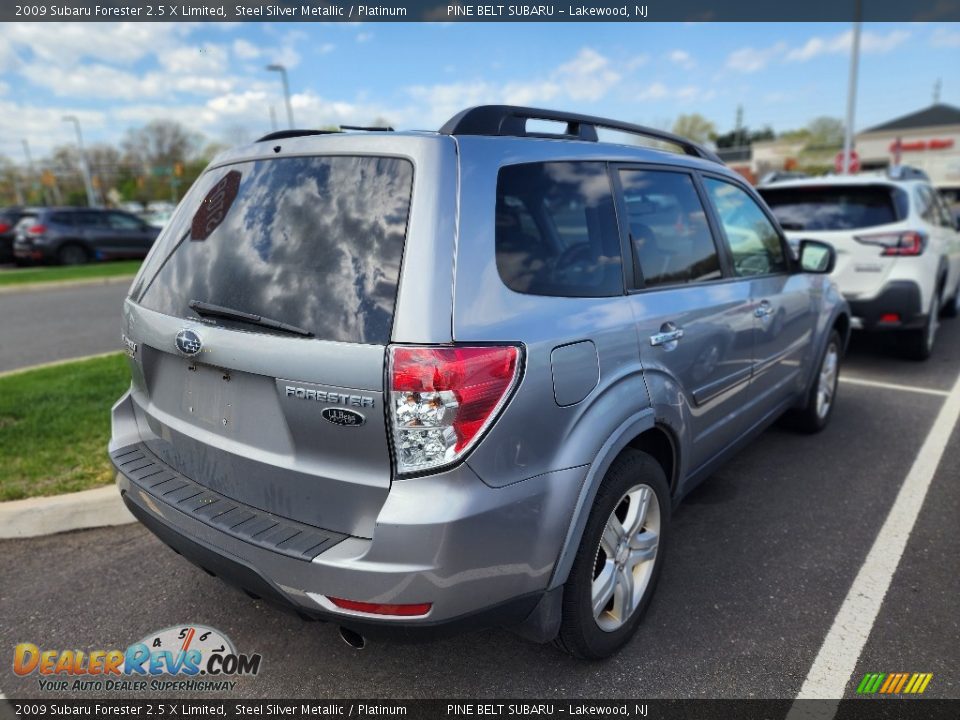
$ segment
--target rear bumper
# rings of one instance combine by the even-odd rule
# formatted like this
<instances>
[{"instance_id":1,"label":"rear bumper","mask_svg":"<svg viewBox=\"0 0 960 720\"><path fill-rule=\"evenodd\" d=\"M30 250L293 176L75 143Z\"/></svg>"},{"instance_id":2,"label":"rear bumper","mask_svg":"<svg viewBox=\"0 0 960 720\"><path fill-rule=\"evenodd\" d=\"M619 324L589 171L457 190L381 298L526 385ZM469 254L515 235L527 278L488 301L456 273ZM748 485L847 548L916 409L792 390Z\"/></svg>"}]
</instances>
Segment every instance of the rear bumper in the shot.
<instances>
[{"instance_id":1,"label":"rear bumper","mask_svg":"<svg viewBox=\"0 0 960 720\"><path fill-rule=\"evenodd\" d=\"M36 245L29 243L18 242L14 241L12 248L12 253L14 258L19 260L35 262L42 262L49 261L53 257L49 248Z\"/></svg>"},{"instance_id":2,"label":"rear bumper","mask_svg":"<svg viewBox=\"0 0 960 720\"><path fill-rule=\"evenodd\" d=\"M230 515L239 520L247 513L275 521L279 527L246 538L239 527L204 516L204 490L190 498L190 488L175 481L151 488L166 476L191 482L151 454L145 442L130 443L129 423L118 433L118 414L124 416L131 402L127 396L114 407L114 443L110 452L118 471L117 484L127 506L142 523L169 546L199 566L254 595L271 600L303 615L336 622L369 636L430 635L480 626L517 624L530 614L546 589L570 520L570 516L586 468L574 468L533 478L500 489L488 487L465 465L435 476L394 482L387 500L379 514L372 539L351 537L307 526L226 499ZM329 596L364 602L400 604L433 603L429 612L422 616L397 618L340 610L329 601ZM117 448L116 439L122 434L125 445Z\"/></svg>"},{"instance_id":3,"label":"rear bumper","mask_svg":"<svg viewBox=\"0 0 960 720\"><path fill-rule=\"evenodd\" d=\"M847 298L853 318L853 326L858 329L873 331L912 329L922 328L926 322L927 314L923 309L921 290L917 283L910 281L891 281L873 298L864 300L855 298ZM884 319L885 315L896 315L900 320Z\"/></svg>"}]
</instances>

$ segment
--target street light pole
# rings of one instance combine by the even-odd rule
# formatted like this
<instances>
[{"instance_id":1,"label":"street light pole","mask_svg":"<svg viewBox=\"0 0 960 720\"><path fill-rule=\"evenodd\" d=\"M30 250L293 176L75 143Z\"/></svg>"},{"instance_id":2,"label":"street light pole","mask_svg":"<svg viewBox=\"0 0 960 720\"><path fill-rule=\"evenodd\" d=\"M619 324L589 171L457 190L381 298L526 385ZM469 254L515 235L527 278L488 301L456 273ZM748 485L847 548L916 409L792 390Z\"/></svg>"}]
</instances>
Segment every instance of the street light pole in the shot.
<instances>
[{"instance_id":1,"label":"street light pole","mask_svg":"<svg viewBox=\"0 0 960 720\"><path fill-rule=\"evenodd\" d=\"M289 88L287 71L284 65L276 63L265 66L266 70L279 72L281 75L288 119L289 128L293 130L295 126Z\"/></svg>"},{"instance_id":2,"label":"street light pole","mask_svg":"<svg viewBox=\"0 0 960 720\"><path fill-rule=\"evenodd\" d=\"M63 117L63 122L73 122L77 137L78 148L80 159L80 163L89 207L97 207L97 202L87 161L84 148L80 123L77 117L71 115Z\"/></svg>"},{"instance_id":3,"label":"street light pole","mask_svg":"<svg viewBox=\"0 0 960 720\"><path fill-rule=\"evenodd\" d=\"M858 68L861 28L862 0L855 0L855 16L852 34L852 50L849 74L844 141L842 171L844 175L848 175L850 171L851 155L853 147L853 135Z\"/></svg>"}]
</instances>

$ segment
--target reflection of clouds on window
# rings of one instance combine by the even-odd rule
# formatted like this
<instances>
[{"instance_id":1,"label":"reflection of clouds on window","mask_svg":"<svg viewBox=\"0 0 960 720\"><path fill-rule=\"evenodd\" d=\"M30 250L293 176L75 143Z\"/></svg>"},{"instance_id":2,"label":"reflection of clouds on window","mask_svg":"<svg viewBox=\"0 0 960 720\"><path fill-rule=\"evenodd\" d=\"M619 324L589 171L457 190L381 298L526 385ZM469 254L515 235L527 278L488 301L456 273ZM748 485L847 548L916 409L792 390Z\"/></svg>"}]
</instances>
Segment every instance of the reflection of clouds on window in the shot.
<instances>
[{"instance_id":1,"label":"reflection of clouds on window","mask_svg":"<svg viewBox=\"0 0 960 720\"><path fill-rule=\"evenodd\" d=\"M309 157L273 159L240 165L243 175L234 205L204 243L187 243L178 248L143 298L146 306L168 314L188 316L188 300L197 299L273 318L311 330L321 339L376 343L388 342L412 188L412 165L406 160L369 157Z\"/></svg>"},{"instance_id":2,"label":"reflection of clouds on window","mask_svg":"<svg viewBox=\"0 0 960 720\"><path fill-rule=\"evenodd\" d=\"M577 201L590 207L595 207L600 203L609 199L610 193L609 181L605 173L598 173L593 165L588 163L574 163L550 163L544 165L544 172L549 179L560 187L555 187L554 191L562 191L575 197ZM565 185L574 187L562 187Z\"/></svg>"}]
</instances>

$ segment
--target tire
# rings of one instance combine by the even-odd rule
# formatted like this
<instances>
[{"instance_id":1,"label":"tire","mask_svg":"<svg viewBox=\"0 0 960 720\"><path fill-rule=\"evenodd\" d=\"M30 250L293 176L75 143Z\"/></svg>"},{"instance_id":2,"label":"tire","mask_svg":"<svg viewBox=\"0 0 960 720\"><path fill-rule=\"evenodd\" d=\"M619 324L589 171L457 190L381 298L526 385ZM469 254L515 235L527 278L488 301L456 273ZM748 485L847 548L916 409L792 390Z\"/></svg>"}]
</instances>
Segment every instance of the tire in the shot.
<instances>
[{"instance_id":1,"label":"tire","mask_svg":"<svg viewBox=\"0 0 960 720\"><path fill-rule=\"evenodd\" d=\"M653 594L659 577L669 526L671 504L668 482L660 464L649 454L628 448L617 457L601 483L568 579L563 590L562 617L557 646L574 656L583 659L603 659L621 649L634 635ZM622 520L635 532L633 552L622 535L617 547L611 545L617 526L623 531ZM595 586L599 603L609 596L597 614L593 612ZM620 568L629 568L631 561L636 563L629 574ZM643 517L635 514L637 510L646 507ZM608 521L615 519L618 525L608 527ZM600 584L601 576L610 581ZM602 587L610 592L599 592Z\"/></svg>"},{"instance_id":2,"label":"tire","mask_svg":"<svg viewBox=\"0 0 960 720\"><path fill-rule=\"evenodd\" d=\"M944 304L941 310L941 316L945 318L956 318L960 313L960 287L958 287L957 291L953 297Z\"/></svg>"},{"instance_id":3,"label":"tire","mask_svg":"<svg viewBox=\"0 0 960 720\"><path fill-rule=\"evenodd\" d=\"M811 434L820 432L828 425L834 408L841 360L842 341L838 331L833 329L821 354L814 379L809 390L804 407L793 411L790 417L792 427L800 432Z\"/></svg>"},{"instance_id":4,"label":"tire","mask_svg":"<svg viewBox=\"0 0 960 720\"><path fill-rule=\"evenodd\" d=\"M902 345L905 357L918 361L926 361L931 357L935 343L937 329L939 325L940 305L939 293L935 293L932 300L926 323L922 329L905 331Z\"/></svg>"},{"instance_id":5,"label":"tire","mask_svg":"<svg viewBox=\"0 0 960 720\"><path fill-rule=\"evenodd\" d=\"M57 260L59 265L78 265L87 263L90 260L88 251L83 246L73 243L69 243L61 247L57 253Z\"/></svg>"}]
</instances>

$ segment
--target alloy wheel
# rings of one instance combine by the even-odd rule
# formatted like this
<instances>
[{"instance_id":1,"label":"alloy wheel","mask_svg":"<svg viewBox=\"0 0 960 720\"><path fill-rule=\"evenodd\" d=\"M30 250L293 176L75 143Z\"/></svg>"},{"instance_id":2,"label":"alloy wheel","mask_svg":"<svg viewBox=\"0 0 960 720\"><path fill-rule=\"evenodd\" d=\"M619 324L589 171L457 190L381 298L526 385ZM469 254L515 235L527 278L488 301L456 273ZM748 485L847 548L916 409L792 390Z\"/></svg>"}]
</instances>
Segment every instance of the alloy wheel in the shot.
<instances>
[{"instance_id":1,"label":"alloy wheel","mask_svg":"<svg viewBox=\"0 0 960 720\"><path fill-rule=\"evenodd\" d=\"M818 383L816 403L817 416L822 419L826 417L830 410L836 390L839 361L839 350L835 343L831 342L827 349L822 362Z\"/></svg>"},{"instance_id":2,"label":"alloy wheel","mask_svg":"<svg viewBox=\"0 0 960 720\"><path fill-rule=\"evenodd\" d=\"M649 485L638 484L623 494L607 521L598 547L591 590L592 613L599 627L608 633L617 630L627 622L639 605L650 582L656 560L660 531L660 508L657 495Z\"/></svg>"}]
</instances>

